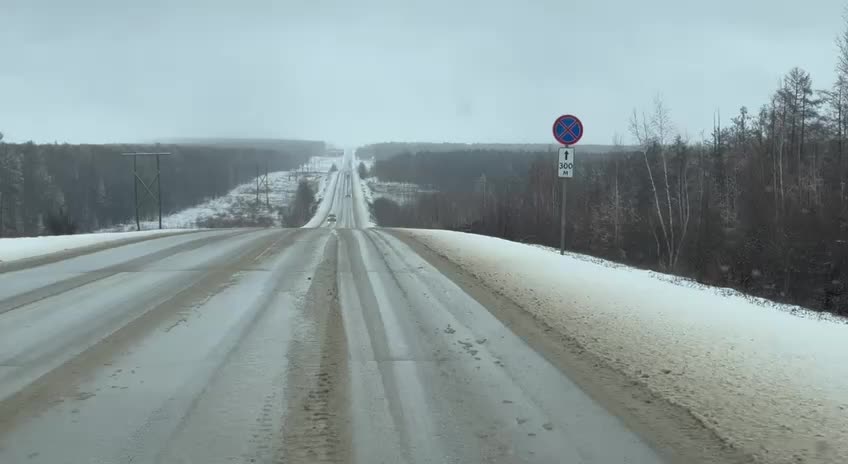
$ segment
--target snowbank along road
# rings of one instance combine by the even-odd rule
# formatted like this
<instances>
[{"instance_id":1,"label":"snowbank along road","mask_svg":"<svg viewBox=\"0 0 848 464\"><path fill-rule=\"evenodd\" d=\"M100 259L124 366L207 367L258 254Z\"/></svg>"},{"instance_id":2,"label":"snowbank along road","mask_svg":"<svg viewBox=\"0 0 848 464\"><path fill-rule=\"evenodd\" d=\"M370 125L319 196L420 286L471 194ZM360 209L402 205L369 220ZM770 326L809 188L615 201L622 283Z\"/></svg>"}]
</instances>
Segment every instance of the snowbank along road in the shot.
<instances>
[{"instance_id":1,"label":"snowbank along road","mask_svg":"<svg viewBox=\"0 0 848 464\"><path fill-rule=\"evenodd\" d=\"M322 462L383 463L595 463L722 462L728 457L705 438L679 433L673 425L644 427L626 417L639 409L618 408L614 415L601 399L576 384L555 351L544 351L543 330L517 329L512 324L526 323L502 315L509 302L441 263L402 233L372 228L351 153L347 153L313 221L304 229L262 229L206 231L153 238L0 272L0 463L309 463ZM688 435L676 441L663 439L665 435Z\"/></svg>"}]
</instances>

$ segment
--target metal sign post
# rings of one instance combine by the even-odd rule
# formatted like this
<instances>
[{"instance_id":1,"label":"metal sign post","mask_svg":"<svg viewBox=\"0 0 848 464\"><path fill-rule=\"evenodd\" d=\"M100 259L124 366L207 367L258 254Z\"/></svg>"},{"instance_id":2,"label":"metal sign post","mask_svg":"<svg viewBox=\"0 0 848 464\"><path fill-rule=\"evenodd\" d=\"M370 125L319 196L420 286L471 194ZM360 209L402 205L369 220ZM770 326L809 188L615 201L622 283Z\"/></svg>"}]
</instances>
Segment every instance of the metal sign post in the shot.
<instances>
[{"instance_id":1,"label":"metal sign post","mask_svg":"<svg viewBox=\"0 0 848 464\"><path fill-rule=\"evenodd\" d=\"M573 178L575 149L569 146L575 144L582 138L583 132L583 126L581 121L576 117L572 115L563 115L556 119L553 126L553 134L555 139L565 146L559 149L558 164L558 177L562 179L561 184L562 196L561 200L560 223L560 254L564 255L565 245L566 215L566 210L567 188L566 179Z\"/></svg>"},{"instance_id":2,"label":"metal sign post","mask_svg":"<svg viewBox=\"0 0 848 464\"><path fill-rule=\"evenodd\" d=\"M573 177L574 163L574 148L570 148L566 146L559 149L558 166L558 177L561 178L562 186L561 214L560 255L564 255L565 241L566 211L566 180Z\"/></svg>"},{"instance_id":3,"label":"metal sign post","mask_svg":"<svg viewBox=\"0 0 848 464\"><path fill-rule=\"evenodd\" d=\"M562 178L561 185L562 196L561 201L560 224L561 228L560 233L560 254L564 256L565 242L566 216L566 191L567 193L566 184L566 178Z\"/></svg>"},{"instance_id":4,"label":"metal sign post","mask_svg":"<svg viewBox=\"0 0 848 464\"><path fill-rule=\"evenodd\" d=\"M135 214L137 229L140 232L140 206L148 197L156 202L158 213L158 223L159 229L162 229L162 207L161 184L160 156L172 155L170 152L135 152L131 153L124 153L123 156L133 156L134 194ZM156 171L155 178L149 183L145 182L140 176L138 170L138 156L155 156L156 164ZM140 202L138 191L139 184L144 187L145 192ZM156 183L156 193L154 194L151 188L154 182Z\"/></svg>"}]
</instances>

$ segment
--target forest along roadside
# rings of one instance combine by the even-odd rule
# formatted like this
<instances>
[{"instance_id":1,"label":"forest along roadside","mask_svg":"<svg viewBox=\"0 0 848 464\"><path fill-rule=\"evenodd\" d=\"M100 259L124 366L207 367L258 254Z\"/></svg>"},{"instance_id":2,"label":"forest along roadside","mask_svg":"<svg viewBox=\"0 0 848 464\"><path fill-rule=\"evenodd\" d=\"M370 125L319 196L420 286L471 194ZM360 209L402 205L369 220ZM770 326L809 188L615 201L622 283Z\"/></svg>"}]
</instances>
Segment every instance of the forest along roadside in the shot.
<instances>
[{"instance_id":1,"label":"forest along roadside","mask_svg":"<svg viewBox=\"0 0 848 464\"><path fill-rule=\"evenodd\" d=\"M9 143L4 140L0 152L0 176L3 180L3 213L0 217L0 237L38 236L47 233L53 218L79 232L109 229L131 219L135 206L133 188L132 161L121 153L166 151L172 154L161 158L162 207L164 213L189 209L210 198L223 196L238 186L255 178L259 167L269 172L290 171L326 154L324 142L280 140L270 144L252 140L202 141L156 145L20 143ZM150 157L138 157L139 176L149 183L155 176L155 160ZM156 216L156 202L142 203L141 218Z\"/></svg>"}]
</instances>

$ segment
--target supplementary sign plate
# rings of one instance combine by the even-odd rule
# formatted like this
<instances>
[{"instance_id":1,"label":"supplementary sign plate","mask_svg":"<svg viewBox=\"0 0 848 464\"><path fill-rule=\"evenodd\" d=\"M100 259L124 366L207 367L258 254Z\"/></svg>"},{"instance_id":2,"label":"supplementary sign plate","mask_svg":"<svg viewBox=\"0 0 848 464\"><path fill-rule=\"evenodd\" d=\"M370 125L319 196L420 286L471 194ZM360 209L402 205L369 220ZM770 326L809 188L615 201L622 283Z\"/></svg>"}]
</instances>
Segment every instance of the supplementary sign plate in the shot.
<instances>
[{"instance_id":1,"label":"supplementary sign plate","mask_svg":"<svg viewBox=\"0 0 848 464\"><path fill-rule=\"evenodd\" d=\"M558 170L559 178L572 178L574 169L574 156L575 150L572 148L560 147L559 151Z\"/></svg>"}]
</instances>

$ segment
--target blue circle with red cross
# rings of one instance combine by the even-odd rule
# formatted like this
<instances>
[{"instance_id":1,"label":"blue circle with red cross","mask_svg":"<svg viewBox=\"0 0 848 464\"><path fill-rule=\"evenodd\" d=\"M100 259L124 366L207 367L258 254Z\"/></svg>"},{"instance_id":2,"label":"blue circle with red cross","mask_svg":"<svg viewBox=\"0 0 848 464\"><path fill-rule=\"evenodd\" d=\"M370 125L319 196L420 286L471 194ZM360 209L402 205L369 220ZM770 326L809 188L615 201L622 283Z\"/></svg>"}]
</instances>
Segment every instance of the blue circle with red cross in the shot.
<instances>
[{"instance_id":1,"label":"blue circle with red cross","mask_svg":"<svg viewBox=\"0 0 848 464\"><path fill-rule=\"evenodd\" d=\"M562 115L553 123L553 134L555 139L564 145L574 145L583 137L583 126L581 121L576 116L570 115Z\"/></svg>"}]
</instances>

